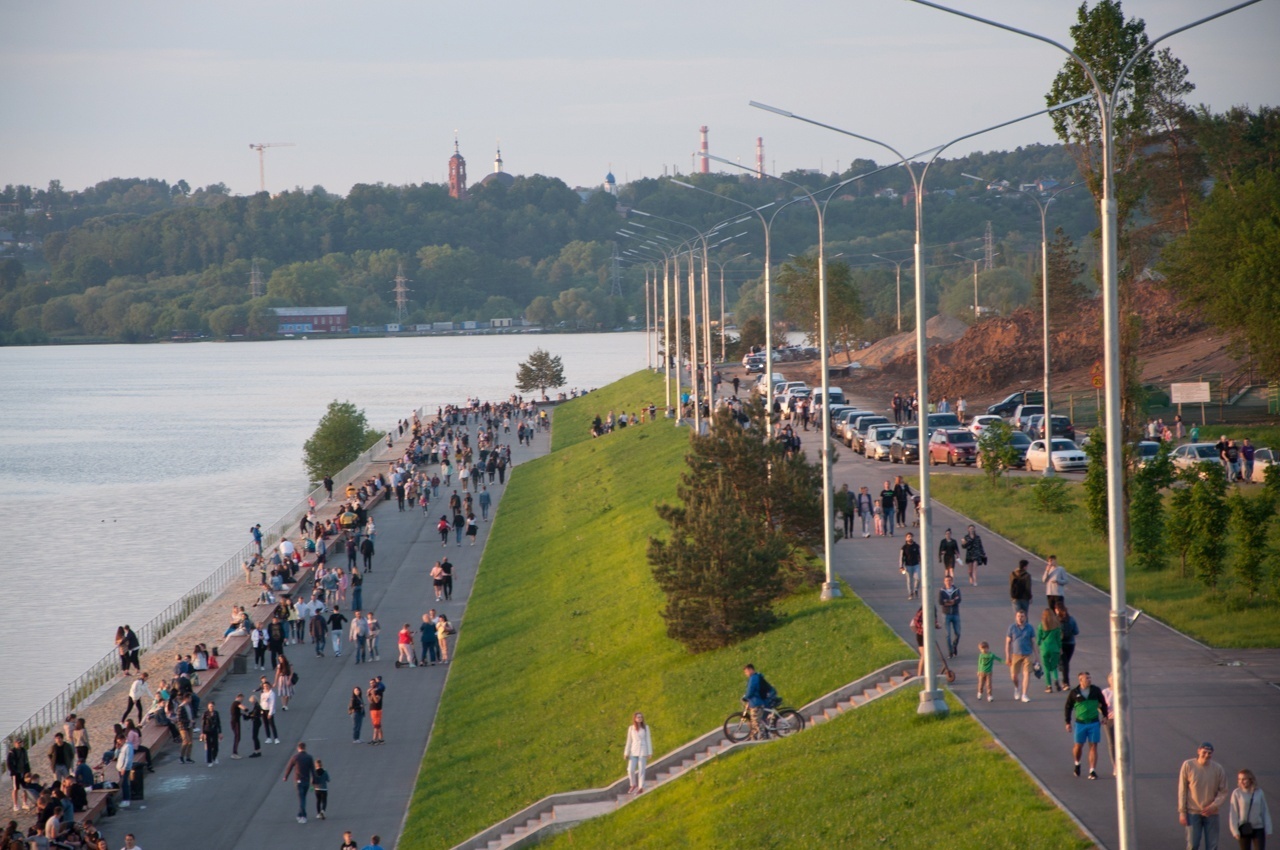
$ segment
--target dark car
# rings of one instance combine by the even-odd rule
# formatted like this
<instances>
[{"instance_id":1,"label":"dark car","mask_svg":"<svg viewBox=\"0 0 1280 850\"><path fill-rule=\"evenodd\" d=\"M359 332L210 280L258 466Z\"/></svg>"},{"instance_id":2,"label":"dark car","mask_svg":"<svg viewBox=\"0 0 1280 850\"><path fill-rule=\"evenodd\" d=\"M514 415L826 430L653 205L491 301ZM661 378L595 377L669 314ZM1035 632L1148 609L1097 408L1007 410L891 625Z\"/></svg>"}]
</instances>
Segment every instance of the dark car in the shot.
<instances>
[{"instance_id":1,"label":"dark car","mask_svg":"<svg viewBox=\"0 0 1280 850\"><path fill-rule=\"evenodd\" d=\"M1032 441L1024 432L1016 431L1010 431L1010 444L1018 453L1018 458L1013 467L1021 469L1025 467L1026 459L1026 454L1032 442ZM981 451L979 451L976 464L980 469L982 466L982 460Z\"/></svg>"},{"instance_id":2,"label":"dark car","mask_svg":"<svg viewBox=\"0 0 1280 850\"><path fill-rule=\"evenodd\" d=\"M931 434L928 451L930 464L944 462L953 467L957 464L972 465L977 461L977 439L970 431L962 429L940 429Z\"/></svg>"},{"instance_id":3,"label":"dark car","mask_svg":"<svg viewBox=\"0 0 1280 850\"><path fill-rule=\"evenodd\" d=\"M927 418L928 433L931 435L938 429L961 429L963 426L956 413L930 413Z\"/></svg>"},{"instance_id":4,"label":"dark car","mask_svg":"<svg viewBox=\"0 0 1280 850\"><path fill-rule=\"evenodd\" d=\"M918 463L920 454L919 443L919 428L915 426L899 428L890 441L890 461L894 463Z\"/></svg>"},{"instance_id":5,"label":"dark car","mask_svg":"<svg viewBox=\"0 0 1280 850\"><path fill-rule=\"evenodd\" d=\"M1008 418L1012 416L1020 404L1043 404L1043 391L1023 390L1011 394L1001 401L988 407L986 413Z\"/></svg>"},{"instance_id":6,"label":"dark car","mask_svg":"<svg viewBox=\"0 0 1280 850\"><path fill-rule=\"evenodd\" d=\"M1074 441L1077 434L1068 416L1054 414L1052 418L1052 435ZM1030 417L1027 433L1032 440L1044 438L1043 429L1044 414L1035 414Z\"/></svg>"},{"instance_id":7,"label":"dark car","mask_svg":"<svg viewBox=\"0 0 1280 850\"><path fill-rule=\"evenodd\" d=\"M753 356L746 359L746 371L748 374L757 373L764 373L767 362L763 356Z\"/></svg>"}]
</instances>

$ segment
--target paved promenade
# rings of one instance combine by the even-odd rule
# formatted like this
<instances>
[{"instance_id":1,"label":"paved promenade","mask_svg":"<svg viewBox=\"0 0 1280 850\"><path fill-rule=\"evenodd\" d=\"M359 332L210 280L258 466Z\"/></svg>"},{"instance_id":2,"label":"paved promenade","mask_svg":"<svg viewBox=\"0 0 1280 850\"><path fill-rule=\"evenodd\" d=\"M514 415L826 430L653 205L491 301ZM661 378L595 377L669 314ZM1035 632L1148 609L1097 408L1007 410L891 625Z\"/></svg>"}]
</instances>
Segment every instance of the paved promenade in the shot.
<instances>
[{"instance_id":1,"label":"paved promenade","mask_svg":"<svg viewBox=\"0 0 1280 850\"><path fill-rule=\"evenodd\" d=\"M417 646L418 626L425 611L436 607L464 632L463 616L478 565L505 487L494 481L489 523L482 521L476 546L441 545L435 525L442 511L433 509L426 520L419 508L399 513L393 500L374 507L376 554L363 588L364 605L382 622L381 661L357 665L344 640L343 656L318 658L309 643L285 648L300 678L288 710L277 714L281 744L263 743L263 758L232 760L230 731L223 740L220 764L206 768L199 743L195 749L196 764L179 766L174 749L156 758L157 772L147 777L146 800L101 823L113 846L123 845L123 834L133 832L143 848L297 848L338 847L344 830L351 830L359 847L378 833L385 848L396 846L449 668L446 666L395 669L396 635L403 623L410 623ZM308 823L296 823L297 795L292 781L282 782L285 765L301 740L322 763L331 776L327 821L314 818L314 793L308 801ZM387 687L384 712L385 746L353 745L347 706L352 687L366 688L374 675L381 675ZM248 674L228 676L213 695L227 727L229 705L237 693L249 694L262 674L249 665ZM436 606L428 570L444 552L455 565L453 599ZM500 439L511 444L514 468L508 470L508 483L523 462L548 452L550 435L536 433L531 449L516 445L514 430ZM432 506L442 508L451 489L443 486ZM245 755L252 750L246 723L240 752ZM368 742L372 727L366 717L361 740Z\"/></svg>"},{"instance_id":2,"label":"paved promenade","mask_svg":"<svg viewBox=\"0 0 1280 850\"><path fill-rule=\"evenodd\" d=\"M1169 848L1185 845L1176 810L1176 779L1181 761L1194 756L1198 744L1207 740L1216 746L1215 758L1227 771L1228 788L1235 788L1235 771L1248 766L1258 775L1259 786L1275 797L1280 786L1280 650L1213 650L1145 616L1131 630L1134 709L1136 831L1140 847ZM980 574L978 587L970 587L962 563L955 573L963 597L961 655L951 663L958 677L951 690L1106 847L1117 848L1116 795L1105 739L1100 748L1098 782L1072 776L1071 739L1062 722L1066 693L1045 694L1043 680L1032 679L1029 704L1015 703L1007 670L998 664L993 681L994 702L975 701L977 643L985 639L1001 658L1012 611L1008 593L1009 574L1020 558L1028 558L1033 579L1032 612L1036 621L1044 606L1043 561L979 525L990 563ZM911 647L916 644L909 625L919 603L907 601L905 583L896 566L904 531L895 537L843 540L834 547L833 568ZM1090 671L1096 684L1103 688L1109 668L1109 595L1076 579L1065 588L1066 603L1081 629L1071 672ZM878 493L886 477L915 475L917 467L864 460L841 445L832 484ZM961 539L970 521L934 501L934 552L922 554L930 567L934 599L943 579L936 546L948 526ZM1060 550L1058 560L1070 573L1073 553ZM1234 844L1222 815L1222 846ZM817 434L801 432L810 451L817 446ZM934 633L945 652L945 629Z\"/></svg>"}]
</instances>

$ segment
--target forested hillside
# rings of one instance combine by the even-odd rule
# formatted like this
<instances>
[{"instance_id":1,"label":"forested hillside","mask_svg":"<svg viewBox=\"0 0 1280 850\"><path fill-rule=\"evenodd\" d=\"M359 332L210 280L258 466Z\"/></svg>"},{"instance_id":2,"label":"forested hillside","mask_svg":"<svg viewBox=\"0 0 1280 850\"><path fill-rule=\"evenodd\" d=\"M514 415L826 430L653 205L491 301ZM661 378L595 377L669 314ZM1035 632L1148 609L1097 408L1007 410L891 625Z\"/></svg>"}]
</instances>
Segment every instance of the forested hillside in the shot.
<instances>
[{"instance_id":1,"label":"forested hillside","mask_svg":"<svg viewBox=\"0 0 1280 850\"><path fill-rule=\"evenodd\" d=\"M263 335L276 329L269 307L346 305L353 325L376 325L397 320L392 282L401 268L410 288L406 324L524 316L534 323L588 329L618 327L644 315L642 262L637 239L616 233L638 221L681 242L695 232L689 227L627 214L633 207L704 230L746 209L661 178L623 185L617 199L601 191L583 195L554 178L537 175L472 187L467 201L454 200L442 185L357 185L345 198L318 188L232 197L220 183L200 189L153 179L113 179L80 191L8 185L0 195L0 230L12 237L0 262L0 340L9 343L86 339L136 341L184 336ZM1040 179L1073 182L1076 169L1061 145L1032 147L938 162L930 173L926 203L926 240L936 285L929 297L946 300L945 289L964 278L969 263L952 255L982 256L982 237L990 220L999 265L1013 269L1011 283L994 299L1007 308L1027 300L1039 236L1039 213L1016 189ZM827 210L827 251L856 268L866 314L883 318L896 310L893 266L871 254L907 258L912 241L908 175L894 167L838 189ZM761 225L747 221L725 235L742 234L712 254L725 265L728 309L757 314L764 252ZM790 185L745 174L684 176L704 189L756 207L772 203L768 215L797 192ZM772 226L774 264L814 249L817 230L812 206L796 202L778 215ZM1053 222L1080 243L1097 221L1085 192L1065 196L1054 208ZM791 173L784 178L816 191L877 169L874 162L857 161L841 174ZM261 297L250 297L250 273L256 261L265 286ZM983 181L1009 181L1015 192L991 191ZM620 252L616 296L612 254Z\"/></svg>"}]
</instances>

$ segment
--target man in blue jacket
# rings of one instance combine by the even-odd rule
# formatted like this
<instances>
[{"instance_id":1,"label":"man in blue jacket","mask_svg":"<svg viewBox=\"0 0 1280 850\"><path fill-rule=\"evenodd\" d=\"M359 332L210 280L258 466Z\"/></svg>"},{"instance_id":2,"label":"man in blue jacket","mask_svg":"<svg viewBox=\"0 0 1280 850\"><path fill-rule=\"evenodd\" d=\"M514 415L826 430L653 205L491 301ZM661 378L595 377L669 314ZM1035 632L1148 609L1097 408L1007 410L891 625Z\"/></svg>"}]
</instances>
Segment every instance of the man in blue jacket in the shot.
<instances>
[{"instance_id":1,"label":"man in blue jacket","mask_svg":"<svg viewBox=\"0 0 1280 850\"><path fill-rule=\"evenodd\" d=\"M751 729L751 740L761 740L767 738L768 734L761 724L765 709L769 701L771 688L762 674L756 671L752 664L747 664L743 669L744 674L748 679L746 692L742 700L748 707Z\"/></svg>"}]
</instances>

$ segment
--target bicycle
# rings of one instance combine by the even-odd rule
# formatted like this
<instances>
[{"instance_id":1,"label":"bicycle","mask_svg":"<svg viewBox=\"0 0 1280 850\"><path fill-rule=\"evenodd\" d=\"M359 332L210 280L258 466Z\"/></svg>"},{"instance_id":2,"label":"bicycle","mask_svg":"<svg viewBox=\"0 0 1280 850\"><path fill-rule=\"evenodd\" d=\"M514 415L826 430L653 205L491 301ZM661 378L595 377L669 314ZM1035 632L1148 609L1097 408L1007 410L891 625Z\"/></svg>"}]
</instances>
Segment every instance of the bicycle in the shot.
<instances>
[{"instance_id":1,"label":"bicycle","mask_svg":"<svg viewBox=\"0 0 1280 850\"><path fill-rule=\"evenodd\" d=\"M766 737L771 736L786 737L804 728L805 720L795 709L788 707L764 707L760 725ZM751 736L751 728L750 709L745 707L742 711L730 715L724 722L723 729L725 736L731 741L736 743L748 740Z\"/></svg>"}]
</instances>

